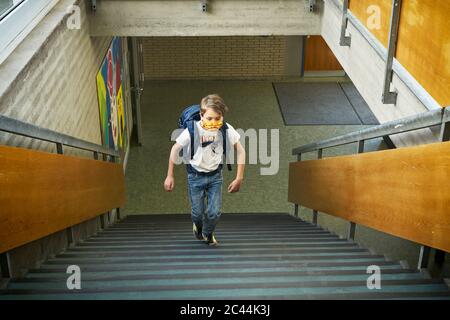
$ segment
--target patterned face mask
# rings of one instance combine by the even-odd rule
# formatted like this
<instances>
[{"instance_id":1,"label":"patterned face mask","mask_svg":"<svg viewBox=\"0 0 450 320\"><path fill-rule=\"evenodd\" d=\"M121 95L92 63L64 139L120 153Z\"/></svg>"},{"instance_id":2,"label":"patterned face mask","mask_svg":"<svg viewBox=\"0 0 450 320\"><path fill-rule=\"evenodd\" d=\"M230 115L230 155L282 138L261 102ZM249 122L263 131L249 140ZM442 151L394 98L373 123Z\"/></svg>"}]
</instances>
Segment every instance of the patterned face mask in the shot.
<instances>
[{"instance_id":1,"label":"patterned face mask","mask_svg":"<svg viewBox=\"0 0 450 320\"><path fill-rule=\"evenodd\" d=\"M213 121L202 120L201 123L202 128L206 130L217 130L221 128L223 124L223 121L218 120L220 121L211 120Z\"/></svg>"}]
</instances>

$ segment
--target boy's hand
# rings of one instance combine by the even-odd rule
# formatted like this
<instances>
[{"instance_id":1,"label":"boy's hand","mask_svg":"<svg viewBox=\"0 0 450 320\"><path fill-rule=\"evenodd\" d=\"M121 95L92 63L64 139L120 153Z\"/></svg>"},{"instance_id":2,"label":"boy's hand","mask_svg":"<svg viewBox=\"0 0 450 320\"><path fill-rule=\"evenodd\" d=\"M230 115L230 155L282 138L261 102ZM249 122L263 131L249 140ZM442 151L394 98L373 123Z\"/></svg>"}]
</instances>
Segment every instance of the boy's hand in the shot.
<instances>
[{"instance_id":1,"label":"boy's hand","mask_svg":"<svg viewBox=\"0 0 450 320\"><path fill-rule=\"evenodd\" d=\"M233 180L228 187L228 192L231 193L238 192L242 183L243 179L241 178L237 178Z\"/></svg>"},{"instance_id":2,"label":"boy's hand","mask_svg":"<svg viewBox=\"0 0 450 320\"><path fill-rule=\"evenodd\" d=\"M171 192L174 188L174 177L172 176L167 176L164 183L164 187L167 192Z\"/></svg>"}]
</instances>

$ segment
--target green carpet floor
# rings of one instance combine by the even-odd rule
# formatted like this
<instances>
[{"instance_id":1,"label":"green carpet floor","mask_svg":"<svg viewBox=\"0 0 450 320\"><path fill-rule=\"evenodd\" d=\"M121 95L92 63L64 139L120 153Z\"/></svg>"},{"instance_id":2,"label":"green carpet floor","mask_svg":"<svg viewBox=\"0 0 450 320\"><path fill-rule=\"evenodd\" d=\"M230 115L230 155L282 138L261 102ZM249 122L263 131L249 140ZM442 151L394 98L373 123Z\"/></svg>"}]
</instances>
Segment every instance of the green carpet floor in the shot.
<instances>
[{"instance_id":1,"label":"green carpet floor","mask_svg":"<svg viewBox=\"0 0 450 320\"><path fill-rule=\"evenodd\" d=\"M236 128L246 129L278 129L280 150L279 168L278 175L260 175L260 168L265 165L246 165L244 182L240 193L226 194L226 187L232 180L235 174L235 170L231 172L224 170L224 188L222 213L268 212L293 212L293 205L287 201L288 164L296 159L291 154L292 148L309 143L358 130L365 126L284 126L271 81L146 81L142 106L143 146L131 146L126 173L127 203L124 209L124 214L151 214L188 213L190 209L187 194L186 172L184 166L177 166L175 173L175 190L170 193L164 191L163 184L167 171L167 165L170 149L173 143L170 139L171 132L177 127L177 121L180 113L185 106L199 102L202 97L208 94L219 93L230 107L230 111L226 116L226 120ZM419 251L418 245L365 228L357 226L356 241L378 253L386 254L396 260L406 260L415 267ZM319 225L346 236L348 222L323 214L319 214ZM334 148L324 151L324 157L334 155L355 153L357 145L349 145L344 147ZM387 148L381 140L374 140L367 143L366 150L377 150ZM301 209L300 214L305 220L311 221L311 209ZM305 155L304 159L313 159L316 155L313 153Z\"/></svg>"}]
</instances>

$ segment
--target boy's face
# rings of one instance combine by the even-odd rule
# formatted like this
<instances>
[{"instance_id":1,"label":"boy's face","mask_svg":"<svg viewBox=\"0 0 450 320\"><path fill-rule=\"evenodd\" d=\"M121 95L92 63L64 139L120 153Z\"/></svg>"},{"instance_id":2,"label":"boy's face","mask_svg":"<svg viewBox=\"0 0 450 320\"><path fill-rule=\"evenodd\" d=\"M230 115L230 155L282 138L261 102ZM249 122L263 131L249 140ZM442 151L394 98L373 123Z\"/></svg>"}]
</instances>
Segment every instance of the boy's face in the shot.
<instances>
[{"instance_id":1,"label":"boy's face","mask_svg":"<svg viewBox=\"0 0 450 320\"><path fill-rule=\"evenodd\" d=\"M204 129L210 131L216 131L220 129L222 127L223 123L223 116L219 113L216 112L212 109L208 108L203 115L201 113L201 124Z\"/></svg>"}]
</instances>

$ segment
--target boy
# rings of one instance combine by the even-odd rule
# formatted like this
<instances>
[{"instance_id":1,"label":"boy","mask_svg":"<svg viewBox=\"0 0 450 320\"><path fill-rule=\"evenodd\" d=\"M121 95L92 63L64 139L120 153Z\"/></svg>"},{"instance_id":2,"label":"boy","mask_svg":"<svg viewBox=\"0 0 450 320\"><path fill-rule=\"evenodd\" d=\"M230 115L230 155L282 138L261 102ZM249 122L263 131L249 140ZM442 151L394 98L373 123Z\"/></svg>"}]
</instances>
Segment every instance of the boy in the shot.
<instances>
[{"instance_id":1,"label":"boy","mask_svg":"<svg viewBox=\"0 0 450 320\"><path fill-rule=\"evenodd\" d=\"M192 210L191 214L194 235L197 239L206 241L207 245L218 245L214 235L214 231L220 217L223 177L222 173L223 139L220 129L223 124L224 113L229 110L222 98L216 94L205 96L201 101L200 110L201 120L194 123L195 136L199 137L195 147L194 157L190 160L187 166L188 176L188 191ZM227 123L227 143L236 149L238 163L236 177L227 188L229 193L238 192L243 180L245 157L245 151L239 141L240 136L232 126ZM170 153L168 171L164 184L165 191L171 192L174 188L174 164L181 149L191 145L189 132L186 128L175 141ZM190 154L189 148L186 153ZM205 207L205 197L207 202Z\"/></svg>"}]
</instances>

